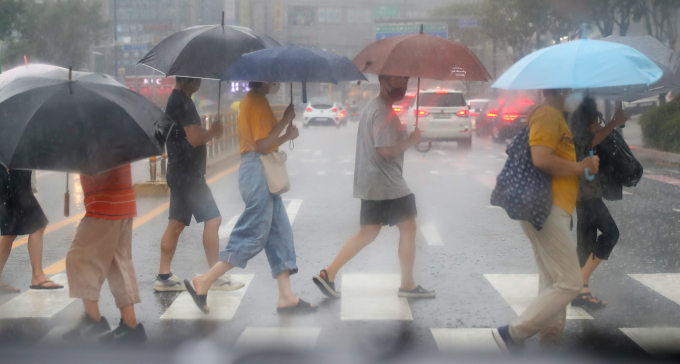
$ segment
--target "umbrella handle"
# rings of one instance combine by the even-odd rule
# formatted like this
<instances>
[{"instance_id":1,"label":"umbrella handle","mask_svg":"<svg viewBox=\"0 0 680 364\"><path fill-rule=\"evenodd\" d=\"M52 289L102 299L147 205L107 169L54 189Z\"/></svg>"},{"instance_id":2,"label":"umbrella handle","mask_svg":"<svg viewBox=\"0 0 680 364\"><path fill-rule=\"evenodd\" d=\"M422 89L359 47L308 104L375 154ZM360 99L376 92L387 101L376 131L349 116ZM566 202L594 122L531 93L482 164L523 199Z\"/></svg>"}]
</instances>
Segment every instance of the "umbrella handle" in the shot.
<instances>
[{"instance_id":1,"label":"umbrella handle","mask_svg":"<svg viewBox=\"0 0 680 364\"><path fill-rule=\"evenodd\" d=\"M588 168L585 168L585 177L587 181L592 181L595 177L595 175L590 175L588 171ZM590 153L590 157L593 157L594 155L593 151L591 149Z\"/></svg>"},{"instance_id":2,"label":"umbrella handle","mask_svg":"<svg viewBox=\"0 0 680 364\"><path fill-rule=\"evenodd\" d=\"M427 147L422 149L421 150L420 145L416 145L415 148L418 151L422 153L426 153L430 150L432 146L432 142L430 141L427 142Z\"/></svg>"}]
</instances>

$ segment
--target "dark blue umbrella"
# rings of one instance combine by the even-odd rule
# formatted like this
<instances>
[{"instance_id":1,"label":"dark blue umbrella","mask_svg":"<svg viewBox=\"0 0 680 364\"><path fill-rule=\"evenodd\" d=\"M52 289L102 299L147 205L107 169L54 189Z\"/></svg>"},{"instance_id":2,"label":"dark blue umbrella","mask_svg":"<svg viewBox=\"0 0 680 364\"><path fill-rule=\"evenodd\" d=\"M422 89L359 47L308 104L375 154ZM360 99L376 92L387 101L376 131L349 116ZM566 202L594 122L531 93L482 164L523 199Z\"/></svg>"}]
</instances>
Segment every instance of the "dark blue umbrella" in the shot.
<instances>
[{"instance_id":1,"label":"dark blue umbrella","mask_svg":"<svg viewBox=\"0 0 680 364\"><path fill-rule=\"evenodd\" d=\"M305 84L309 82L330 83L336 84L343 81L367 80L363 74L352 61L346 57L322 50L292 45L285 45L252 52L243 55L233 62L224 74L220 80L235 81L256 81L269 83L276 82L303 82L303 102L306 102L306 89Z\"/></svg>"}]
</instances>

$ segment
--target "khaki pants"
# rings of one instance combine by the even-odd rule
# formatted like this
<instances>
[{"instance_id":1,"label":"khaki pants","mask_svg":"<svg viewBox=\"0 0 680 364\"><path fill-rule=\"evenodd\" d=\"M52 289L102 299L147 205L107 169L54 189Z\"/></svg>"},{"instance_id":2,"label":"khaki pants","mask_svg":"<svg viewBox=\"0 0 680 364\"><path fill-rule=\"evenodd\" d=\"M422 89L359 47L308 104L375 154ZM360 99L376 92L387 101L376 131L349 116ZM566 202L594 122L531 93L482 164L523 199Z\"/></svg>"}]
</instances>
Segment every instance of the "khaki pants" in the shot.
<instances>
[{"instance_id":1,"label":"khaki pants","mask_svg":"<svg viewBox=\"0 0 680 364\"><path fill-rule=\"evenodd\" d=\"M79 223L75 237L66 257L66 269L70 293L70 297L85 299L91 301L99 301L101 288L104 280L108 279L110 289L115 299L116 305L119 308L141 302L139 294L135 271L131 255L132 246L132 218L116 220L94 218L85 216Z\"/></svg>"},{"instance_id":2,"label":"khaki pants","mask_svg":"<svg viewBox=\"0 0 680 364\"><path fill-rule=\"evenodd\" d=\"M582 291L582 280L576 246L570 231L571 215L558 206L554 205L542 230L538 231L528 222L521 221L520 225L531 242L536 262L539 272L539 291L538 295L521 315L510 325L510 335L515 341L520 342L540 332L542 345L556 345L560 343L566 320L566 307Z\"/></svg>"}]
</instances>

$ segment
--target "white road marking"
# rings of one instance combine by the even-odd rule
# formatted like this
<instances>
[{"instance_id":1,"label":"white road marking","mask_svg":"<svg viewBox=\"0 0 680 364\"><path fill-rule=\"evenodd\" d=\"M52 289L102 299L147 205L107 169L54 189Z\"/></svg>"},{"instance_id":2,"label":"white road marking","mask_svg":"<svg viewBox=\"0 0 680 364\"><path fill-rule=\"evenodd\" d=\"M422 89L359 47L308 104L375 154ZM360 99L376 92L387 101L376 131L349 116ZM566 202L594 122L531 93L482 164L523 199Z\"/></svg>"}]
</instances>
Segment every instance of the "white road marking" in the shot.
<instances>
[{"instance_id":1,"label":"white road marking","mask_svg":"<svg viewBox=\"0 0 680 364\"><path fill-rule=\"evenodd\" d=\"M346 175L350 176L348 175L352 175L355 173L352 171L345 171L345 175Z\"/></svg>"},{"instance_id":2,"label":"white road marking","mask_svg":"<svg viewBox=\"0 0 680 364\"><path fill-rule=\"evenodd\" d=\"M302 199L289 199L290 203L288 205L287 209L286 209L289 221L291 225L294 223L297 214L303 201ZM286 200L288 199L284 199L284 201Z\"/></svg>"},{"instance_id":3,"label":"white road marking","mask_svg":"<svg viewBox=\"0 0 680 364\"><path fill-rule=\"evenodd\" d=\"M429 172L432 174L437 175L439 174L439 171L435 170Z\"/></svg>"},{"instance_id":4,"label":"white road marking","mask_svg":"<svg viewBox=\"0 0 680 364\"><path fill-rule=\"evenodd\" d=\"M296 172L288 172L289 177L290 176L294 176L299 174Z\"/></svg>"},{"instance_id":5,"label":"white road marking","mask_svg":"<svg viewBox=\"0 0 680 364\"><path fill-rule=\"evenodd\" d=\"M486 206L487 208L498 209L503 209L503 208L499 206L495 206L490 205Z\"/></svg>"},{"instance_id":6,"label":"white road marking","mask_svg":"<svg viewBox=\"0 0 680 364\"><path fill-rule=\"evenodd\" d=\"M318 159L301 159L300 161L303 163L314 163L318 162Z\"/></svg>"},{"instance_id":7,"label":"white road marking","mask_svg":"<svg viewBox=\"0 0 680 364\"><path fill-rule=\"evenodd\" d=\"M441 155L446 155L447 153L445 151L437 150L435 152Z\"/></svg>"},{"instance_id":8,"label":"white road marking","mask_svg":"<svg viewBox=\"0 0 680 364\"><path fill-rule=\"evenodd\" d=\"M676 212L680 212L680 209L672 208L672 210Z\"/></svg>"},{"instance_id":9,"label":"white road marking","mask_svg":"<svg viewBox=\"0 0 680 364\"><path fill-rule=\"evenodd\" d=\"M330 162L330 159L325 159L321 160L322 163L326 163Z\"/></svg>"},{"instance_id":10,"label":"white road marking","mask_svg":"<svg viewBox=\"0 0 680 364\"><path fill-rule=\"evenodd\" d=\"M247 327L239 337L235 345L236 349L244 350L280 348L288 350L312 350L316 345L322 328L304 327Z\"/></svg>"},{"instance_id":11,"label":"white road marking","mask_svg":"<svg viewBox=\"0 0 680 364\"><path fill-rule=\"evenodd\" d=\"M318 155L317 156L322 154L322 152L320 151L316 151L315 150L314 155Z\"/></svg>"},{"instance_id":12,"label":"white road marking","mask_svg":"<svg viewBox=\"0 0 680 364\"><path fill-rule=\"evenodd\" d=\"M667 298L680 305L680 273L662 273L658 274L629 274L629 276Z\"/></svg>"},{"instance_id":13,"label":"white road marking","mask_svg":"<svg viewBox=\"0 0 680 364\"><path fill-rule=\"evenodd\" d=\"M406 298L402 298L397 295L401 280L399 274L342 274L341 320L413 320L410 308Z\"/></svg>"},{"instance_id":14,"label":"white road marking","mask_svg":"<svg viewBox=\"0 0 680 364\"><path fill-rule=\"evenodd\" d=\"M519 316L537 295L539 281L538 274L484 274L485 278L489 281L516 313ZM579 307L574 307L567 305L567 319L594 319L586 311Z\"/></svg>"},{"instance_id":15,"label":"white road marking","mask_svg":"<svg viewBox=\"0 0 680 364\"><path fill-rule=\"evenodd\" d=\"M318 170L317 175L326 175L326 171L319 171Z\"/></svg>"},{"instance_id":16,"label":"white road marking","mask_svg":"<svg viewBox=\"0 0 680 364\"><path fill-rule=\"evenodd\" d=\"M341 163L354 163L354 160L350 159L343 159L343 160L339 162Z\"/></svg>"},{"instance_id":17,"label":"white road marking","mask_svg":"<svg viewBox=\"0 0 680 364\"><path fill-rule=\"evenodd\" d=\"M436 342L440 352L446 354L484 353L502 354L491 333L492 328L431 328L432 334Z\"/></svg>"},{"instance_id":18,"label":"white road marking","mask_svg":"<svg viewBox=\"0 0 680 364\"><path fill-rule=\"evenodd\" d=\"M486 170L485 173L487 174L491 174L495 175L496 172L495 172L491 170Z\"/></svg>"},{"instance_id":19,"label":"white road marking","mask_svg":"<svg viewBox=\"0 0 680 364\"><path fill-rule=\"evenodd\" d=\"M422 223L420 229L421 233L424 237L428 245L433 246L444 246L443 242L434 224L430 223Z\"/></svg>"},{"instance_id":20,"label":"white road marking","mask_svg":"<svg viewBox=\"0 0 680 364\"><path fill-rule=\"evenodd\" d=\"M497 177L494 175L474 175L475 179L487 187L493 190L495 188L496 182Z\"/></svg>"},{"instance_id":21,"label":"white road marking","mask_svg":"<svg viewBox=\"0 0 680 364\"><path fill-rule=\"evenodd\" d=\"M64 285L64 289L50 290L36 290L30 289L18 295L14 298L0 306L0 319L35 318L50 318L65 308L77 299L69 297L68 281L65 273L60 273L50 278L55 282Z\"/></svg>"},{"instance_id":22,"label":"white road marking","mask_svg":"<svg viewBox=\"0 0 680 364\"><path fill-rule=\"evenodd\" d=\"M627 191L622 191L622 194L625 195L632 195L632 193Z\"/></svg>"},{"instance_id":23,"label":"white road marking","mask_svg":"<svg viewBox=\"0 0 680 364\"><path fill-rule=\"evenodd\" d=\"M36 178L41 178L50 175L57 172L53 171L38 171L36 175Z\"/></svg>"},{"instance_id":24,"label":"white road marking","mask_svg":"<svg viewBox=\"0 0 680 364\"><path fill-rule=\"evenodd\" d=\"M236 214L238 215L233 216L227 223L221 226L220 226L218 234L220 239L229 238L230 235L241 214Z\"/></svg>"},{"instance_id":25,"label":"white road marking","mask_svg":"<svg viewBox=\"0 0 680 364\"><path fill-rule=\"evenodd\" d=\"M662 354L677 353L680 346L680 328L660 327L656 327L652 328L620 328L621 331L647 352L651 354Z\"/></svg>"},{"instance_id":26,"label":"white road marking","mask_svg":"<svg viewBox=\"0 0 680 364\"><path fill-rule=\"evenodd\" d=\"M234 291L210 291L208 295L207 303L210 310L210 314L203 314L196 305L188 292L182 292L159 319L180 320L231 320L235 314L255 274L231 274L233 280L245 283L245 287Z\"/></svg>"}]
</instances>

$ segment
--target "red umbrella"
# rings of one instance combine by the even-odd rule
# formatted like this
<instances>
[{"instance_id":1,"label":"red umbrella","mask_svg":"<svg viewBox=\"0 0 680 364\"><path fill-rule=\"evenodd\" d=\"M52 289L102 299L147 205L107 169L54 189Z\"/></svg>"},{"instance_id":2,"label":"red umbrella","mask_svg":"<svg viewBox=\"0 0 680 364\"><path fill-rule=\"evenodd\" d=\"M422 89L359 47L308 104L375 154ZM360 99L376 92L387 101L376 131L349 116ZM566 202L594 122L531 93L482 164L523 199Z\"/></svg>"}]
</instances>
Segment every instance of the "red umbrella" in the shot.
<instances>
[{"instance_id":1,"label":"red umbrella","mask_svg":"<svg viewBox=\"0 0 680 364\"><path fill-rule=\"evenodd\" d=\"M353 60L354 64L365 73L384 75L414 77L418 78L416 106L416 129L418 125L420 78L424 78L440 80L491 81L492 77L481 62L472 51L460 43L423 33L423 25L421 25L420 33L386 38L372 43L360 52ZM429 150L431 143L425 151Z\"/></svg>"}]
</instances>

